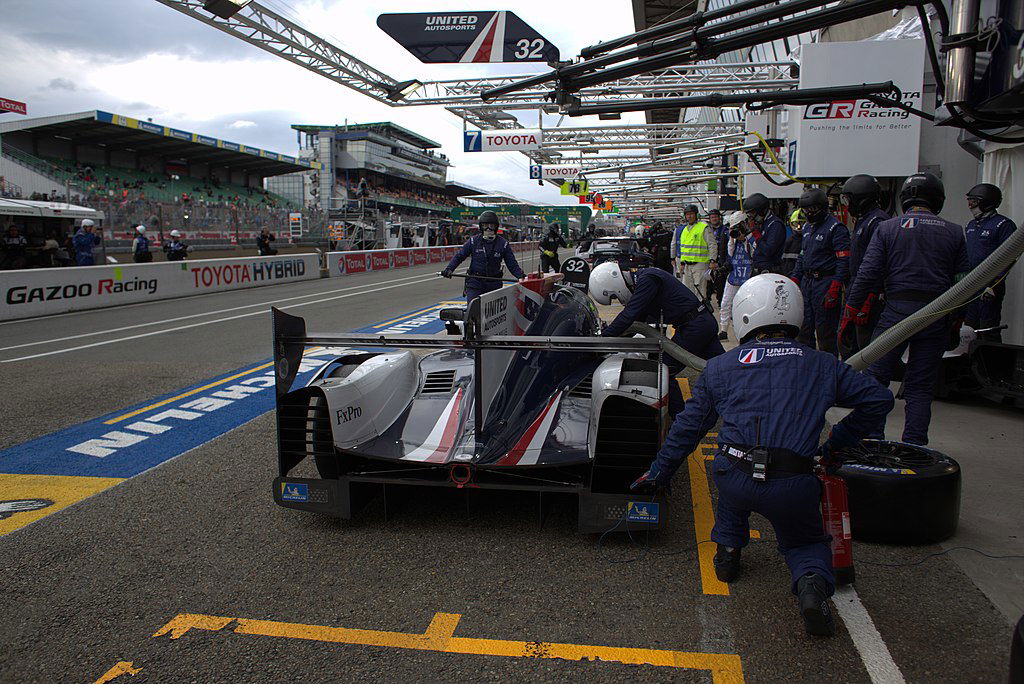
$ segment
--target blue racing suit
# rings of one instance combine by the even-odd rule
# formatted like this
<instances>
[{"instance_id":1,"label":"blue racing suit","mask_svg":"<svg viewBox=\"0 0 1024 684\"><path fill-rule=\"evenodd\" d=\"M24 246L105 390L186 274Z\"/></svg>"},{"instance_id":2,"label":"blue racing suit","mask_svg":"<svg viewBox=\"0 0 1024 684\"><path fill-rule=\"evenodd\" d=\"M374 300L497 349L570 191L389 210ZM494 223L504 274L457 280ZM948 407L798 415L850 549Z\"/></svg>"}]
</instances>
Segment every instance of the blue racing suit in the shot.
<instances>
[{"instance_id":1,"label":"blue racing suit","mask_svg":"<svg viewBox=\"0 0 1024 684\"><path fill-rule=\"evenodd\" d=\"M799 282L804 301L804 319L799 338L801 342L813 346L816 336L818 350L837 354L837 331L842 309L842 287L847 283L849 275L850 241L848 229L830 214L825 214L817 224L809 221L804 224L801 252L790 277Z\"/></svg>"},{"instance_id":2,"label":"blue racing suit","mask_svg":"<svg viewBox=\"0 0 1024 684\"><path fill-rule=\"evenodd\" d=\"M80 227L72 239L76 254L76 263L80 266L94 265L93 247L100 243L100 236L94 233L88 233Z\"/></svg>"},{"instance_id":3,"label":"blue racing suit","mask_svg":"<svg viewBox=\"0 0 1024 684\"><path fill-rule=\"evenodd\" d=\"M856 277L859 268L871 239L878 225L883 221L887 220L891 217L881 209L876 207L868 211L856 220L851 238L850 260L849 264L850 274L848 283L852 284ZM880 316L883 305L879 298L882 293L876 292L869 308L866 324L854 326L858 349L863 349L869 343Z\"/></svg>"},{"instance_id":4,"label":"blue racing suit","mask_svg":"<svg viewBox=\"0 0 1024 684\"><path fill-rule=\"evenodd\" d=\"M768 211L759 229L760 235L757 239L757 243L753 258L753 271L755 275L768 272L776 273L780 272L786 240L786 227L782 221L772 213Z\"/></svg>"},{"instance_id":5,"label":"blue racing suit","mask_svg":"<svg viewBox=\"0 0 1024 684\"><path fill-rule=\"evenodd\" d=\"M671 340L691 353L705 360L724 353L724 349L717 338L718 326L710 311L691 291L671 274L656 268L646 268L636 272L634 276L634 292L624 308L601 334L612 338L621 336L634 321L672 324L675 331ZM671 417L683 409L684 401L680 388L673 376L683 369L683 364L674 358L666 356L665 363L672 376L668 389L669 398L668 409Z\"/></svg>"},{"instance_id":6,"label":"blue racing suit","mask_svg":"<svg viewBox=\"0 0 1024 684\"><path fill-rule=\"evenodd\" d=\"M501 278L503 274L502 267L503 261L513 275L519 279L525 278L525 274L519 265L509 244L503 237L497 236L491 241L484 240L480 235L473 235L460 249L447 265L447 269L453 271L467 258L471 258L468 275L486 276L490 278ZM467 303L484 293L499 289L502 285L501 280L485 280L470 277L466 279L464 290Z\"/></svg>"},{"instance_id":7,"label":"blue racing suit","mask_svg":"<svg viewBox=\"0 0 1024 684\"><path fill-rule=\"evenodd\" d=\"M659 481L669 479L689 456L703 461L701 454L690 456L721 416L717 452L712 470L719 497L712 540L728 547L740 549L749 543L749 513L756 512L767 518L775 530L778 546L791 572L793 594L799 578L811 572L827 580L830 595L834 585L829 537L824 531L819 507L821 494L819 479L811 471L811 461L817 452L827 409L837 406L855 409L833 429L858 439L891 411L894 400L889 390L829 354L816 351L789 339L757 337L711 360L697 382L683 412L676 417L649 473ZM756 445L767 447L774 458L788 457L793 463L808 459L803 472L775 471L769 461L767 479L759 482L737 465L743 463L728 451L745 451Z\"/></svg>"},{"instance_id":8,"label":"blue racing suit","mask_svg":"<svg viewBox=\"0 0 1024 684\"><path fill-rule=\"evenodd\" d=\"M927 211L912 211L901 216L881 222L877 228L847 296L847 305L859 310L870 293L884 291L886 303L875 331L876 337L898 322L912 315L950 288L959 275L968 271L967 249L962 228ZM949 338L951 319L947 316L938 320L899 345L865 371L885 386L889 383L900 358L909 345L909 356L904 375L903 391L906 402L903 442L926 445L936 373ZM867 436L884 439L884 417Z\"/></svg>"},{"instance_id":9,"label":"blue racing suit","mask_svg":"<svg viewBox=\"0 0 1024 684\"><path fill-rule=\"evenodd\" d=\"M978 219L972 219L965 228L965 235L969 268L973 269L983 261L998 247L1009 238L1017 228L1013 221L1002 215L993 212ZM1001 321L1001 308L1006 289L1005 280L1001 280L992 287L993 295L984 294L968 304L964 322L973 328L986 328L999 326ZM999 331L988 335L991 339L1002 339Z\"/></svg>"}]
</instances>

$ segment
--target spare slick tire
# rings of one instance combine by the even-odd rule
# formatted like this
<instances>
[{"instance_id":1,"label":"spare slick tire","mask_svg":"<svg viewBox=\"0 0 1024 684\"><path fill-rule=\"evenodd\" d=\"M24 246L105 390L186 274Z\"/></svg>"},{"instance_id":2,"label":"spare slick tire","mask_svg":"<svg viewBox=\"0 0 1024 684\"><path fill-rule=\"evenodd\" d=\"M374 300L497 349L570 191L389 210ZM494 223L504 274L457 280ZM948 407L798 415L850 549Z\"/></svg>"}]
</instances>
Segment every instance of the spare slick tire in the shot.
<instances>
[{"instance_id":1,"label":"spare slick tire","mask_svg":"<svg viewBox=\"0 0 1024 684\"><path fill-rule=\"evenodd\" d=\"M929 544L944 540L954 534L958 524L960 504L961 472L959 464L948 456L932 449L900 442L879 440L863 440L859 447L842 451L837 457L841 464L836 473L847 482L852 534L853 540L905 545Z\"/></svg>"}]
</instances>

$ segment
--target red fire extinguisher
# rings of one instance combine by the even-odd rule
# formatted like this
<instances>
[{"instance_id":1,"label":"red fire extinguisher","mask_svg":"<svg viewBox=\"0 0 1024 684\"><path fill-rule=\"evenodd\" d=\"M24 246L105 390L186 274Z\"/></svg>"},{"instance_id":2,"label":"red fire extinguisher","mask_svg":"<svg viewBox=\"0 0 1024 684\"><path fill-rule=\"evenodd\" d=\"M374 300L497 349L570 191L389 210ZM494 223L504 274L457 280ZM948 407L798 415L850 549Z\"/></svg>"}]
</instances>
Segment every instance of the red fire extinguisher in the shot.
<instances>
[{"instance_id":1,"label":"red fire extinguisher","mask_svg":"<svg viewBox=\"0 0 1024 684\"><path fill-rule=\"evenodd\" d=\"M822 510L825 532L831 535L832 562L836 585L852 584L855 579L855 570L853 562L852 543L847 487L845 482L841 477L828 473L823 465L819 464L817 474L822 483Z\"/></svg>"}]
</instances>

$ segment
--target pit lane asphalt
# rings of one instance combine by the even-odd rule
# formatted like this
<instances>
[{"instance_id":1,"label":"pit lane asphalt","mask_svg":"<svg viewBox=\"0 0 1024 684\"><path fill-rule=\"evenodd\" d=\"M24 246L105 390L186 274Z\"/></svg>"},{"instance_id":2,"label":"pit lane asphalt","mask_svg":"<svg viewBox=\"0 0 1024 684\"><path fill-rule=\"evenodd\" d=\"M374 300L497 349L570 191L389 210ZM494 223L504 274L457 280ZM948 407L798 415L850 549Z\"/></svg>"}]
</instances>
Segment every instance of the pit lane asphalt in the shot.
<instances>
[{"instance_id":1,"label":"pit lane asphalt","mask_svg":"<svg viewBox=\"0 0 1024 684\"><path fill-rule=\"evenodd\" d=\"M534 495L474 496L468 511L460 495L412 496L385 521L379 501L354 521L341 522L278 508L268 491L275 469L274 421L269 413L179 458L0 539L5 590L0 595L0 681L93 681L121 660L142 668L138 681L430 680L598 680L709 681L707 672L604 663L454 654L192 630L177 640L151 636L178 614L187 613L422 634L436 612L462 614L455 636L739 654L746 681L869 681L867 672L844 627L832 641L811 640L802 634L784 568L765 521L753 522L765 537L745 552L746 574L727 597L703 595L694 547L693 516L685 468L677 479L668 530L651 539L651 551L616 534L604 540L576 533L572 503L556 505L540 528ZM57 355L0 365L5 381L1 445L9 446L269 357L270 317L258 315ZM989 602L947 557L906 569L858 565L857 590L907 681L1001 681L1005 679L1010 628ZM434 266L227 293L1 325L2 347L201 313L168 328L254 310L215 314L216 310L434 272ZM440 279L295 309L316 330L350 331L458 295L458 284ZM857 544L857 559L903 563L930 551ZM135 330L0 352L0 360L139 333Z\"/></svg>"}]
</instances>

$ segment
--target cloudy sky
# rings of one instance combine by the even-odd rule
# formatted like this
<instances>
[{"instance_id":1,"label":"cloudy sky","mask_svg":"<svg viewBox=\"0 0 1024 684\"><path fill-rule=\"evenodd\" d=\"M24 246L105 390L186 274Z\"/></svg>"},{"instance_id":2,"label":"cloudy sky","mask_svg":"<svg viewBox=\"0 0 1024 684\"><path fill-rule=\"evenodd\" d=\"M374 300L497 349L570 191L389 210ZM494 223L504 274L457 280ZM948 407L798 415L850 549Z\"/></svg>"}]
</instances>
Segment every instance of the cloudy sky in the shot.
<instances>
[{"instance_id":1,"label":"cloudy sky","mask_svg":"<svg viewBox=\"0 0 1024 684\"><path fill-rule=\"evenodd\" d=\"M455 164L449 177L488 190L499 190L542 203L567 204L552 186L540 187L528 178L528 159L517 153L464 154L461 150L462 121L442 108L391 108L207 26L153 0L2 0L4 21L0 23L0 44L4 45L4 68L0 70L0 97L27 102L30 117L100 109L290 154L298 150L292 123L335 124L390 120L439 142ZM399 80L414 78L432 80L481 76L496 73L528 73L545 65L424 65L376 27L376 15L385 12L492 10L492 4L441 0L425 5L422 1L390 0L373 3L338 0L259 0L265 5ZM583 46L633 30L629 1L601 2L601 12L585 10L579 3L519 0L513 5L517 14L560 48L563 60L575 56ZM593 125L595 118L566 119L564 125ZM537 113L531 113L524 123L535 126ZM555 125L559 117L546 117L544 125Z\"/></svg>"}]
</instances>

